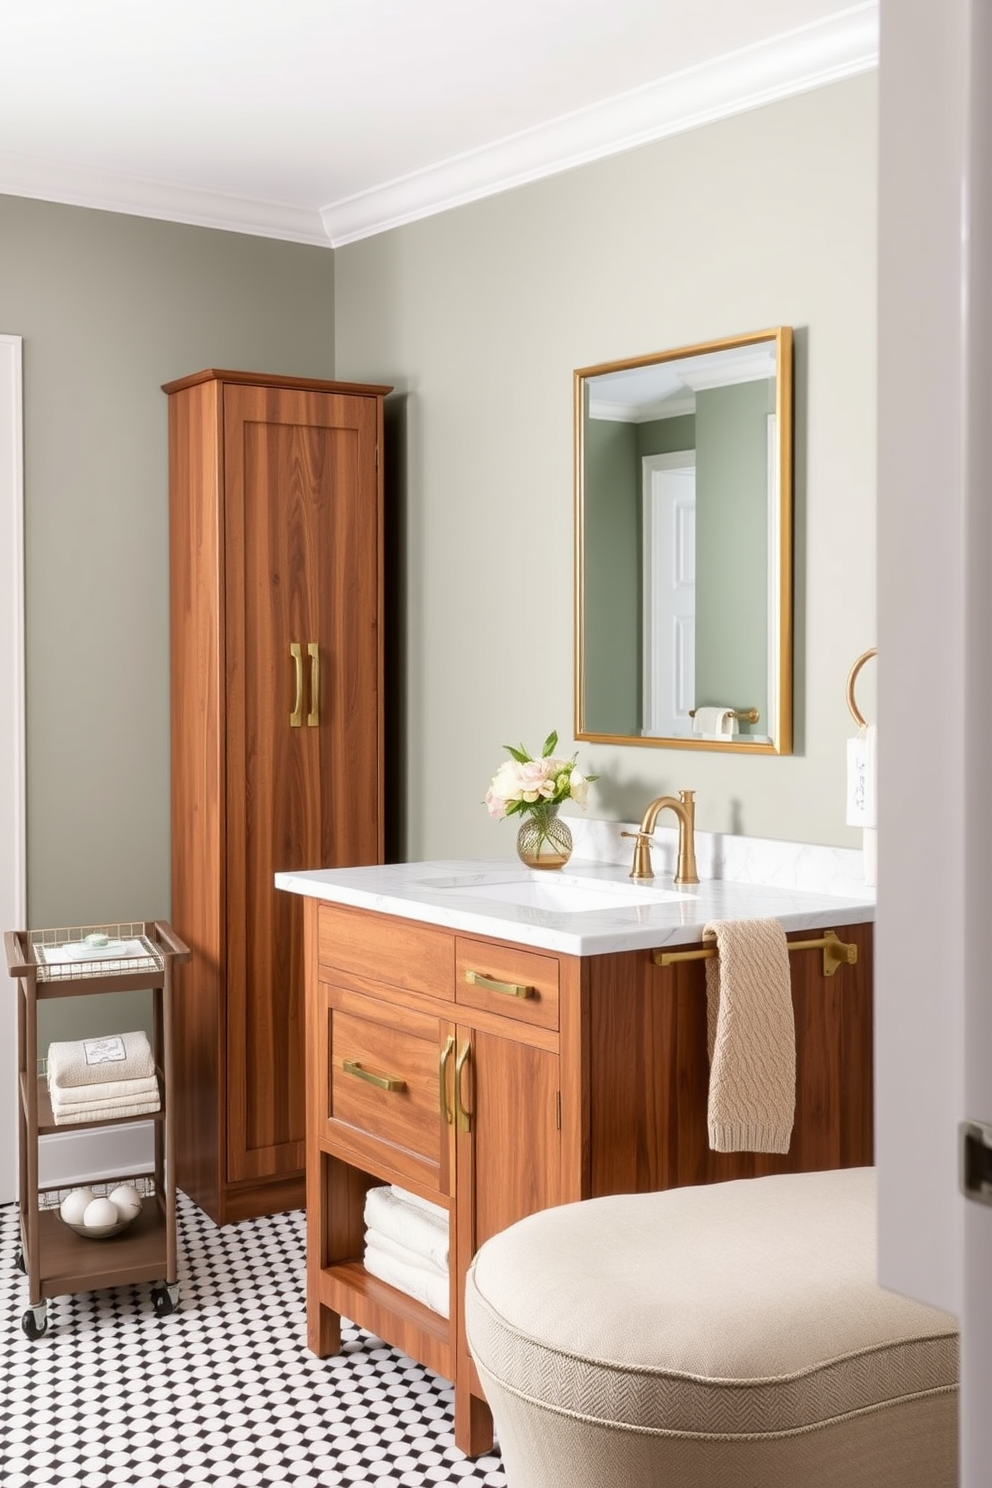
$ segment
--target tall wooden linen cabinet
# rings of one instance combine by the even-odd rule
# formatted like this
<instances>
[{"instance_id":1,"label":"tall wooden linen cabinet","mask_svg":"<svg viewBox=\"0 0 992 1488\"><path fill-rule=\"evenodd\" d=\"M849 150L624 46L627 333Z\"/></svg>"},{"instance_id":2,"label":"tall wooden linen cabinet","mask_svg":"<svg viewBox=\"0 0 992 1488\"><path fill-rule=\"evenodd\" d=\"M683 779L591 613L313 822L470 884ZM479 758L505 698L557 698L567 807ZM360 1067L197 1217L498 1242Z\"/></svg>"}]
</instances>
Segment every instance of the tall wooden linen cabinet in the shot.
<instances>
[{"instance_id":1,"label":"tall wooden linen cabinet","mask_svg":"<svg viewBox=\"0 0 992 1488\"><path fill-rule=\"evenodd\" d=\"M177 980L175 1003L177 1181L218 1224L303 1205L305 1159L303 922L301 900L273 888L276 871L383 861L383 744L382 445L383 399L389 388L208 369L164 386L169 399L172 805L172 922L193 953Z\"/></svg>"}]
</instances>

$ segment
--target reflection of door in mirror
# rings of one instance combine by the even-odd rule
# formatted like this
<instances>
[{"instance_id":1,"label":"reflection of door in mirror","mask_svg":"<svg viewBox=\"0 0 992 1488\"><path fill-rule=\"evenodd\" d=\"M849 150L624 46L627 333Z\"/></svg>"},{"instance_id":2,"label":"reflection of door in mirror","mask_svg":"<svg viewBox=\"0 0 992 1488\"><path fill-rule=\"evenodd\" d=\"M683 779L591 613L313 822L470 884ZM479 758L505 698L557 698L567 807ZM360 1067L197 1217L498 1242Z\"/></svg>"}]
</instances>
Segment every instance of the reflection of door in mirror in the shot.
<instances>
[{"instance_id":1,"label":"reflection of door in mirror","mask_svg":"<svg viewBox=\"0 0 992 1488\"><path fill-rule=\"evenodd\" d=\"M643 622L643 729L646 734L665 737L691 732L695 697L695 504L695 450L642 457L644 585Z\"/></svg>"},{"instance_id":2,"label":"reflection of door in mirror","mask_svg":"<svg viewBox=\"0 0 992 1488\"><path fill-rule=\"evenodd\" d=\"M576 372L577 536L577 737L787 752L791 744L791 333L785 328L706 346ZM712 734L704 731L718 709L727 726Z\"/></svg>"}]
</instances>

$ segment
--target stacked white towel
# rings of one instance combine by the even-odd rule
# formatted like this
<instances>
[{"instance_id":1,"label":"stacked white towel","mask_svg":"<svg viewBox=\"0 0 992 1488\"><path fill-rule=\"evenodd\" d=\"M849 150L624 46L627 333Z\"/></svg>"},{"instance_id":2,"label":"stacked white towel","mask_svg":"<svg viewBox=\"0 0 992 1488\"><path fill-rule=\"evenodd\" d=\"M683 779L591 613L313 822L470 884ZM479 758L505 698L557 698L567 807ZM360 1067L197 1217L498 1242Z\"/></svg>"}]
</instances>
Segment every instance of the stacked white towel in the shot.
<instances>
[{"instance_id":1,"label":"stacked white towel","mask_svg":"<svg viewBox=\"0 0 992 1488\"><path fill-rule=\"evenodd\" d=\"M370 1273L414 1298L445 1318L449 1317L449 1216L444 1208L393 1185L370 1189L366 1196L364 1213L366 1228L364 1265Z\"/></svg>"},{"instance_id":2,"label":"stacked white towel","mask_svg":"<svg viewBox=\"0 0 992 1488\"><path fill-rule=\"evenodd\" d=\"M56 1126L147 1115L160 1109L160 1092L151 1049L146 1033L140 1031L83 1040L51 1043L48 1053L48 1086Z\"/></svg>"}]
</instances>

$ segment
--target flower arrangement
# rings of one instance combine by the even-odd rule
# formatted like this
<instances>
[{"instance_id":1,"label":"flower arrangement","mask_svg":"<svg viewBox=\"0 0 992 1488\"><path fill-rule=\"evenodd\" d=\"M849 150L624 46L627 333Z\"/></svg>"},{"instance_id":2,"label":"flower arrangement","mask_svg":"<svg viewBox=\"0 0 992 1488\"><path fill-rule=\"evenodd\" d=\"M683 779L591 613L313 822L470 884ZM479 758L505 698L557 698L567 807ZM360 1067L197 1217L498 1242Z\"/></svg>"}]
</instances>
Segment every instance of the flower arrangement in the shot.
<instances>
[{"instance_id":1,"label":"flower arrangement","mask_svg":"<svg viewBox=\"0 0 992 1488\"><path fill-rule=\"evenodd\" d=\"M498 819L515 814L533 813L538 808L556 806L567 800L573 800L584 807L588 797L588 785L599 777L583 774L576 766L577 756L559 757L554 754L558 741L558 733L552 732L545 741L540 759L532 757L524 747L504 746L512 758L499 766L484 800L490 816Z\"/></svg>"},{"instance_id":2,"label":"flower arrangement","mask_svg":"<svg viewBox=\"0 0 992 1488\"><path fill-rule=\"evenodd\" d=\"M524 818L517 838L517 851L523 861L534 867L562 867L572 852L571 834L566 824L557 820L558 806L569 799L585 807L589 783L599 777L584 774L576 767L577 756L563 757L555 754L558 741L557 732L552 732L545 741L540 758L535 758L523 747L504 746L512 757L499 767L486 794L485 803L491 817L498 819L517 814Z\"/></svg>"}]
</instances>

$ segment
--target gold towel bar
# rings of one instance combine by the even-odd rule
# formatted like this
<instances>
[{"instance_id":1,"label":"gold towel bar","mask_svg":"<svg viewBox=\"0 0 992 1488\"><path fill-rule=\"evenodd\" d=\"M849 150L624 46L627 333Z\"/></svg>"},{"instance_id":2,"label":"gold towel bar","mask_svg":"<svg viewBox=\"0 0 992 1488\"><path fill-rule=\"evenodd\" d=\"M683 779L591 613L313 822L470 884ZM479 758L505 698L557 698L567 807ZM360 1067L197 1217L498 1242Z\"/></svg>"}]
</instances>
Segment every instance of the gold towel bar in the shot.
<instances>
[{"instance_id":1,"label":"gold towel bar","mask_svg":"<svg viewBox=\"0 0 992 1488\"><path fill-rule=\"evenodd\" d=\"M821 937L809 940L788 942L788 951L823 948L823 975L832 976L840 964L856 964L858 957L857 946L852 943L846 944L840 941L835 931L829 930ZM651 958L660 968L681 962L714 959L718 953L715 947L682 951L654 951Z\"/></svg>"},{"instance_id":2,"label":"gold towel bar","mask_svg":"<svg viewBox=\"0 0 992 1488\"><path fill-rule=\"evenodd\" d=\"M753 724L758 722L760 718L760 714L757 708L752 707L744 710L724 710L732 715L735 719L745 721ZM695 717L696 708L688 710L688 717Z\"/></svg>"}]
</instances>

